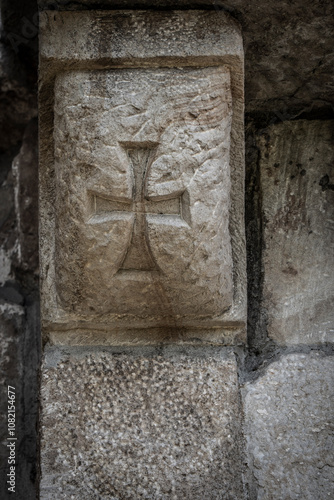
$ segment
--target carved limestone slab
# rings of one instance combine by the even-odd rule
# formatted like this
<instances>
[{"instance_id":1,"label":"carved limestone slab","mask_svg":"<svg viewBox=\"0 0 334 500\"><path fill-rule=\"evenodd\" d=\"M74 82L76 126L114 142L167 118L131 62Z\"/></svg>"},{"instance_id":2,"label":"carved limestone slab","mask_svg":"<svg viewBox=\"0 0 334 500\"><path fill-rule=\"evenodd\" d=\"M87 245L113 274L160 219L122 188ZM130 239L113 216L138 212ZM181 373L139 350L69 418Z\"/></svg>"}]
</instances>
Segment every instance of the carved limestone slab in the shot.
<instances>
[{"instance_id":1,"label":"carved limestone slab","mask_svg":"<svg viewBox=\"0 0 334 500\"><path fill-rule=\"evenodd\" d=\"M240 34L233 22L220 12L164 12L81 12L43 13L41 24L41 130L40 181L42 296L42 319L45 335L55 343L84 344L113 344L171 342L204 342L228 344L243 341L245 329L245 255L243 227L243 137L242 50Z\"/></svg>"}]
</instances>

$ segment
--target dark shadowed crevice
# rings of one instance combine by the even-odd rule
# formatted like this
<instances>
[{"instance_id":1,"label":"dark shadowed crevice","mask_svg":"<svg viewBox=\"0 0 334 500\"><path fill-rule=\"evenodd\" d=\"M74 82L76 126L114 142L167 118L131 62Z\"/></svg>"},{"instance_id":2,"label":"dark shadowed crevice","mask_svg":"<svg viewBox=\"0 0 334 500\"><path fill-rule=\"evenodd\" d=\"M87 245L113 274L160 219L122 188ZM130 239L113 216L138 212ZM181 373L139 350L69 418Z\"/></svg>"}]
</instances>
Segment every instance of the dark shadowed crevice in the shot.
<instances>
[{"instance_id":1,"label":"dark shadowed crevice","mask_svg":"<svg viewBox=\"0 0 334 500\"><path fill-rule=\"evenodd\" d=\"M261 305L262 300L263 278L262 259L263 237L262 197L261 190L260 167L260 150L257 145L257 132L251 120L246 126L246 162L245 219L247 250L248 303L248 345L251 352L256 355L260 353L267 339L266 320Z\"/></svg>"}]
</instances>

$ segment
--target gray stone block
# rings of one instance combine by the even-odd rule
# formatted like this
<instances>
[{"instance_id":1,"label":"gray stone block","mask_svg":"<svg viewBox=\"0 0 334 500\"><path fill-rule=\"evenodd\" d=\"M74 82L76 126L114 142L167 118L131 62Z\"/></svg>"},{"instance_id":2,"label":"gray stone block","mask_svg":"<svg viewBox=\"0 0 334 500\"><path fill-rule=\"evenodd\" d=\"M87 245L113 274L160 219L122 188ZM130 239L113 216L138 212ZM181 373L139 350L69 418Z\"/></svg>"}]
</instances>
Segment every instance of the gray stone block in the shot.
<instances>
[{"instance_id":1,"label":"gray stone block","mask_svg":"<svg viewBox=\"0 0 334 500\"><path fill-rule=\"evenodd\" d=\"M54 347L46 349L42 373L42 400L41 500L79 498L85 500L102 499L178 499L201 500L205 499L240 500L244 498L242 474L241 412L238 389L237 368L234 354L209 348L201 354L190 348L188 355L174 348L156 351L145 348L136 352L96 348L90 352L82 348L64 348Z\"/></svg>"},{"instance_id":2,"label":"gray stone block","mask_svg":"<svg viewBox=\"0 0 334 500\"><path fill-rule=\"evenodd\" d=\"M310 344L334 341L334 335L334 233L333 229L334 221L334 121L310 121L302 120L283 123L270 127L260 143L261 157L260 162L264 220L264 276L263 305L268 315L268 336L280 344L293 344L297 343Z\"/></svg>"},{"instance_id":3,"label":"gray stone block","mask_svg":"<svg viewBox=\"0 0 334 500\"><path fill-rule=\"evenodd\" d=\"M322 500L334 498L334 477L333 473L334 461L333 411L334 389L333 371L334 367L334 358L315 353L313 354L291 354L270 365L265 374L254 382L246 384L244 391L245 431L247 443L250 488L251 494L250 498L260 500L280 500L285 499Z\"/></svg>"}]
</instances>

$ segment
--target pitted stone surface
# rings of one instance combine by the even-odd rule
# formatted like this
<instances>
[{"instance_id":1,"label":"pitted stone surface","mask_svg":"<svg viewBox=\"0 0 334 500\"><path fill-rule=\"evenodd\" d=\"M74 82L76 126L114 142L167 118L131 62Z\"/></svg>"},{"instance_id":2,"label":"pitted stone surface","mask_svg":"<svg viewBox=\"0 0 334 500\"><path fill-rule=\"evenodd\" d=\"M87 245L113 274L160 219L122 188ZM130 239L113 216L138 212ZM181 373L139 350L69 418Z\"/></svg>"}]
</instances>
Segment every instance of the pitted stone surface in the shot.
<instances>
[{"instance_id":1,"label":"pitted stone surface","mask_svg":"<svg viewBox=\"0 0 334 500\"><path fill-rule=\"evenodd\" d=\"M280 500L284 499L323 500L334 497L334 477L333 473L334 461L333 405L334 397L334 358L315 353L313 354L291 354L270 365L266 373L255 382L246 384L244 391L245 430L247 442L252 498L259 500Z\"/></svg>"},{"instance_id":2,"label":"pitted stone surface","mask_svg":"<svg viewBox=\"0 0 334 500\"><path fill-rule=\"evenodd\" d=\"M161 355L151 354L128 355L105 352L65 355L55 348L47 352L43 370L42 389L42 456L41 499L138 499L202 499L242 500L243 496L240 438L241 412L238 395L237 369L234 355L213 354L208 356L188 356L180 354ZM58 365L53 361L58 357Z\"/></svg>"},{"instance_id":3,"label":"pitted stone surface","mask_svg":"<svg viewBox=\"0 0 334 500\"><path fill-rule=\"evenodd\" d=\"M334 121L313 121L299 120L269 127L267 135L263 136L260 147L261 185L263 196L264 228L264 298L263 305L268 315L268 336L280 344L332 342L334 338L334 254L333 250L334 242Z\"/></svg>"}]
</instances>

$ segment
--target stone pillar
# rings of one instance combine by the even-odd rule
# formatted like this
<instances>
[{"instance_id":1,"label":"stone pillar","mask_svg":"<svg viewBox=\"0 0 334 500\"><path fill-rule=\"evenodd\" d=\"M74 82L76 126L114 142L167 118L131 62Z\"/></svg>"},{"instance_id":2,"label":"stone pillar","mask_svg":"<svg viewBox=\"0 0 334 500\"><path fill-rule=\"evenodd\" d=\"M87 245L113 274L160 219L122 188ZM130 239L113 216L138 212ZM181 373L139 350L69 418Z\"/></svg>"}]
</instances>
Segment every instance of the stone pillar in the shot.
<instances>
[{"instance_id":1,"label":"stone pillar","mask_svg":"<svg viewBox=\"0 0 334 500\"><path fill-rule=\"evenodd\" d=\"M40 57L40 190L42 302L42 327L45 346L42 373L42 429L41 498L176 498L243 498L240 410L236 361L232 346L244 345L246 309L245 250L243 223L244 142L243 137L243 56L241 35L236 23L220 11L84 11L68 12L44 11L41 16Z\"/></svg>"}]
</instances>

